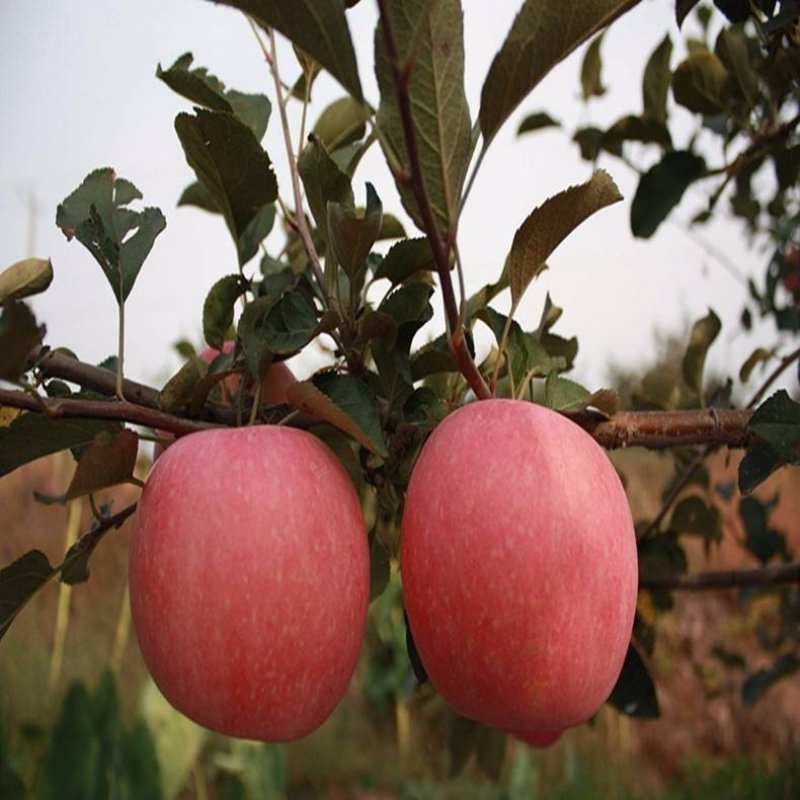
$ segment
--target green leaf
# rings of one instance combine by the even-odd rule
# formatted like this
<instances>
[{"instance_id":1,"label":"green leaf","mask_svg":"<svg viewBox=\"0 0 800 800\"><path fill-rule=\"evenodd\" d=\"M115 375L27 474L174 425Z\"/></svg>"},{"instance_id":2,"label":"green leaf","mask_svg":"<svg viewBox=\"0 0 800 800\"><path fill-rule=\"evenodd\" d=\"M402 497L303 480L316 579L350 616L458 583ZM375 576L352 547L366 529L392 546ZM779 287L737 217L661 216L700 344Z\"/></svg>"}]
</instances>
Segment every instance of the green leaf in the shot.
<instances>
[{"instance_id":1,"label":"green leaf","mask_svg":"<svg viewBox=\"0 0 800 800\"><path fill-rule=\"evenodd\" d=\"M608 701L612 706L625 715L640 719L653 719L660 716L660 712L654 683L641 656L632 643L629 647L621 673Z\"/></svg>"},{"instance_id":2,"label":"green leaf","mask_svg":"<svg viewBox=\"0 0 800 800\"><path fill-rule=\"evenodd\" d=\"M744 457L740 463L738 475L738 486L741 493L746 495L752 491L785 463L770 445L762 442L754 442L748 446Z\"/></svg>"},{"instance_id":3,"label":"green leaf","mask_svg":"<svg viewBox=\"0 0 800 800\"><path fill-rule=\"evenodd\" d=\"M520 124L517 130L517 135L535 131L550 127L561 127L561 123L556 120L546 112L536 112L525 117Z\"/></svg>"},{"instance_id":4,"label":"green leaf","mask_svg":"<svg viewBox=\"0 0 800 800\"><path fill-rule=\"evenodd\" d=\"M168 413L176 413L182 411L190 404L201 381L208 372L208 365L205 361L194 355L183 364L176 374L171 377L159 392L159 408Z\"/></svg>"},{"instance_id":5,"label":"green leaf","mask_svg":"<svg viewBox=\"0 0 800 800\"><path fill-rule=\"evenodd\" d=\"M676 0L676 20L679 26L680 27L685 19L691 11L701 0Z\"/></svg>"},{"instance_id":6,"label":"green leaf","mask_svg":"<svg viewBox=\"0 0 800 800\"><path fill-rule=\"evenodd\" d=\"M749 45L748 40L742 30L723 28L720 32L715 45L715 52L724 67L729 75L734 86L749 108L753 108L759 102L760 90L758 74L751 63Z\"/></svg>"},{"instance_id":7,"label":"green leaf","mask_svg":"<svg viewBox=\"0 0 800 800\"><path fill-rule=\"evenodd\" d=\"M505 731L485 725L481 725L477 733L477 739L475 748L477 764L479 768L490 780L495 782L499 781L505 759L507 735Z\"/></svg>"},{"instance_id":8,"label":"green leaf","mask_svg":"<svg viewBox=\"0 0 800 800\"><path fill-rule=\"evenodd\" d=\"M224 217L239 252L241 264L245 263L242 259L242 241L250 225L262 213L262 207L275 201L277 194L277 183L269 157L261 147L251 129L231 113L197 109L194 116L186 113L179 114L175 121L175 127L188 162Z\"/></svg>"},{"instance_id":9,"label":"green leaf","mask_svg":"<svg viewBox=\"0 0 800 800\"><path fill-rule=\"evenodd\" d=\"M475 749L478 731L482 724L476 721L454 714L450 728L448 739L449 767L448 775L452 778L460 774L466 766Z\"/></svg>"},{"instance_id":10,"label":"green leaf","mask_svg":"<svg viewBox=\"0 0 800 800\"><path fill-rule=\"evenodd\" d=\"M123 732L120 748L120 771L127 786L126 797L138 800L162 800L166 796L162 792L159 765L154 740L144 719L136 719L130 731Z\"/></svg>"},{"instance_id":11,"label":"green leaf","mask_svg":"<svg viewBox=\"0 0 800 800\"><path fill-rule=\"evenodd\" d=\"M766 363L776 356L773 350L769 350L759 347L754 350L743 364L739 372L739 379L744 383L748 381L753 371L758 364Z\"/></svg>"},{"instance_id":12,"label":"green leaf","mask_svg":"<svg viewBox=\"0 0 800 800\"><path fill-rule=\"evenodd\" d=\"M722 520L719 509L714 505L709 505L697 496L690 496L680 501L676 506L671 517L670 528L678 533L683 533L702 536L707 554L710 550L710 544L722 541Z\"/></svg>"},{"instance_id":13,"label":"green leaf","mask_svg":"<svg viewBox=\"0 0 800 800\"><path fill-rule=\"evenodd\" d=\"M218 350L222 350L226 336L233 322L235 304L238 299L249 287L248 281L238 274L232 274L219 279L212 287L205 299L203 309L203 328L204 338L208 345Z\"/></svg>"},{"instance_id":14,"label":"green leaf","mask_svg":"<svg viewBox=\"0 0 800 800\"><path fill-rule=\"evenodd\" d=\"M553 371L548 375L545 385L545 403L548 408L559 411L572 411L584 409L591 393L578 383L559 376L557 372Z\"/></svg>"},{"instance_id":15,"label":"green leaf","mask_svg":"<svg viewBox=\"0 0 800 800\"><path fill-rule=\"evenodd\" d=\"M44 553L38 550L31 550L7 566L0 570L0 640L4 636L13 621L31 597L55 575L56 570L52 567Z\"/></svg>"},{"instance_id":16,"label":"green leaf","mask_svg":"<svg viewBox=\"0 0 800 800\"><path fill-rule=\"evenodd\" d=\"M176 60L170 68L163 70L159 64L155 75L177 93L195 104L214 111L231 112L250 128L259 141L264 137L271 110L271 106L267 96L259 94L246 94L235 91L226 91L224 84L202 67L190 69L193 59L192 53L186 53Z\"/></svg>"},{"instance_id":17,"label":"green leaf","mask_svg":"<svg viewBox=\"0 0 800 800\"><path fill-rule=\"evenodd\" d=\"M34 350L41 345L45 331L44 326L38 326L35 317L26 304L16 301L11 301L2 306L0 313L0 380L15 382L29 367L29 358Z\"/></svg>"},{"instance_id":18,"label":"green leaf","mask_svg":"<svg viewBox=\"0 0 800 800\"><path fill-rule=\"evenodd\" d=\"M313 339L322 329L313 304L298 292L287 292L270 310L260 331L263 342L272 354L291 354L301 349Z\"/></svg>"},{"instance_id":19,"label":"green leaf","mask_svg":"<svg viewBox=\"0 0 800 800\"><path fill-rule=\"evenodd\" d=\"M8 427L0 427L0 476L8 473L20 466L41 457L70 448L84 447L91 444L99 434L114 435L122 430L121 423L103 420L83 419L60 419L37 413L30 412L19 415Z\"/></svg>"},{"instance_id":20,"label":"green leaf","mask_svg":"<svg viewBox=\"0 0 800 800\"><path fill-rule=\"evenodd\" d=\"M326 69L356 99L362 99L362 94L355 54L345 14L344 4L339 0L214 0L242 11L265 27L274 28Z\"/></svg>"},{"instance_id":21,"label":"green leaf","mask_svg":"<svg viewBox=\"0 0 800 800\"><path fill-rule=\"evenodd\" d=\"M182 193L177 204L179 206L195 206L211 213L220 214L222 213L210 193L202 183L195 181L186 188Z\"/></svg>"},{"instance_id":22,"label":"green leaf","mask_svg":"<svg viewBox=\"0 0 800 800\"><path fill-rule=\"evenodd\" d=\"M138 212L127 207L143 196L131 182L117 177L111 168L103 168L90 173L78 188L57 207L56 222L68 239L77 238L98 262L113 290L119 304L124 302L132 289L142 265L149 254L156 238L166 228L166 222L160 209L150 207Z\"/></svg>"},{"instance_id":23,"label":"green leaf","mask_svg":"<svg viewBox=\"0 0 800 800\"><path fill-rule=\"evenodd\" d=\"M605 94L606 89L602 82L602 63L601 48L605 30L591 41L584 56L581 66L580 76L583 100L586 101L592 97L599 97Z\"/></svg>"},{"instance_id":24,"label":"green leaf","mask_svg":"<svg viewBox=\"0 0 800 800\"><path fill-rule=\"evenodd\" d=\"M700 157L689 151L674 151L668 153L655 165L641 177L631 208L631 229L634 235L641 238L648 238L652 236L666 217L679 202L689 185L704 176L706 168L705 161Z\"/></svg>"},{"instance_id":25,"label":"green leaf","mask_svg":"<svg viewBox=\"0 0 800 800\"><path fill-rule=\"evenodd\" d=\"M45 291L52 281L53 275L52 265L49 259L28 258L13 264L0 273L0 304L22 299Z\"/></svg>"},{"instance_id":26,"label":"green leaf","mask_svg":"<svg viewBox=\"0 0 800 800\"><path fill-rule=\"evenodd\" d=\"M85 448L80 457L65 499L70 499L81 496L128 481L133 476L138 449L138 437L133 431L126 429L112 436L105 433L99 434L94 441Z\"/></svg>"},{"instance_id":27,"label":"green leaf","mask_svg":"<svg viewBox=\"0 0 800 800\"><path fill-rule=\"evenodd\" d=\"M752 706L777 682L796 673L800 668L800 660L792 653L784 653L776 659L774 663L767 668L759 670L747 677L742 687L742 702L747 706Z\"/></svg>"},{"instance_id":28,"label":"green leaf","mask_svg":"<svg viewBox=\"0 0 800 800\"><path fill-rule=\"evenodd\" d=\"M243 232L237 244L239 263L243 265L250 261L259 251L262 241L268 236L272 229L275 221L276 211L274 203L269 203L260 207L255 216Z\"/></svg>"},{"instance_id":29,"label":"green leaf","mask_svg":"<svg viewBox=\"0 0 800 800\"><path fill-rule=\"evenodd\" d=\"M369 538L370 542L369 546L370 556L370 601L382 595L389 582L391 564L388 550L372 531Z\"/></svg>"},{"instance_id":30,"label":"green leaf","mask_svg":"<svg viewBox=\"0 0 800 800\"><path fill-rule=\"evenodd\" d=\"M425 185L439 233L444 236L455 229L460 208L461 193L472 150L471 122L464 87L463 16L459 0L438 0L435 4L424 0L389 0L388 5L392 18L400 63L408 59L411 66L408 88L412 107L414 131ZM377 118L383 148L390 163L399 165L407 175L411 172L392 66L387 53L382 29L380 23L376 32L375 69L381 98ZM409 181L396 180L404 208L418 227L426 230Z\"/></svg>"},{"instance_id":31,"label":"green leaf","mask_svg":"<svg viewBox=\"0 0 800 800\"><path fill-rule=\"evenodd\" d=\"M325 241L329 239L327 227L327 211L328 203L336 203L348 210L354 210L354 199L349 176L340 169L331 158L322 143L315 138L302 151L298 159L298 170L304 185L308 204L320 233Z\"/></svg>"},{"instance_id":32,"label":"green leaf","mask_svg":"<svg viewBox=\"0 0 800 800\"><path fill-rule=\"evenodd\" d=\"M785 536L782 532L770 527L769 517L773 507L773 503L764 503L752 496L747 496L742 498L739 504L739 514L746 532L745 543L746 547L758 560L764 566L777 556L789 557Z\"/></svg>"},{"instance_id":33,"label":"green leaf","mask_svg":"<svg viewBox=\"0 0 800 800\"><path fill-rule=\"evenodd\" d=\"M334 101L323 111L312 129L313 134L322 142L328 152L332 152L337 149L362 139L365 134L367 121L370 117L370 111L363 103L359 102L351 97L347 96Z\"/></svg>"},{"instance_id":34,"label":"green leaf","mask_svg":"<svg viewBox=\"0 0 800 800\"><path fill-rule=\"evenodd\" d=\"M713 310L709 309L708 315L694 323L687 348L682 361L682 373L687 386L699 396L702 391L703 371L708 350L717 337L721 329L721 321Z\"/></svg>"},{"instance_id":35,"label":"green leaf","mask_svg":"<svg viewBox=\"0 0 800 800\"><path fill-rule=\"evenodd\" d=\"M365 448L376 455L384 457L387 453L376 402L365 383L354 376L337 374L328 372L317 375L311 380L297 382L287 389L288 400L294 407L330 424L348 434Z\"/></svg>"},{"instance_id":36,"label":"green leaf","mask_svg":"<svg viewBox=\"0 0 800 800\"><path fill-rule=\"evenodd\" d=\"M515 234L511 249L506 259L511 291L512 307L516 308L524 292L531 282L546 266L545 262L560 243L582 222L598 210L622 199L618 189L610 176L604 170L597 170L586 183L571 187L548 199L528 216Z\"/></svg>"},{"instance_id":37,"label":"green leaf","mask_svg":"<svg viewBox=\"0 0 800 800\"><path fill-rule=\"evenodd\" d=\"M667 119L667 101L671 78L670 63L673 46L668 33L650 56L644 70L642 84L642 91L644 116L664 124Z\"/></svg>"},{"instance_id":38,"label":"green leaf","mask_svg":"<svg viewBox=\"0 0 800 800\"><path fill-rule=\"evenodd\" d=\"M790 464L800 464L800 404L794 402L785 390L779 390L764 402L756 411L751 419L748 427L752 432L769 445L782 460Z\"/></svg>"},{"instance_id":39,"label":"green leaf","mask_svg":"<svg viewBox=\"0 0 800 800\"><path fill-rule=\"evenodd\" d=\"M669 149L672 145L671 135L666 125L654 118L647 116L626 115L617 120L603 135L600 144L605 151L612 152L621 148L621 144L626 141L637 141L648 144L652 143L660 145L663 149Z\"/></svg>"},{"instance_id":40,"label":"green leaf","mask_svg":"<svg viewBox=\"0 0 800 800\"><path fill-rule=\"evenodd\" d=\"M481 91L480 124L486 149L504 122L534 87L548 74L550 70L584 42L619 16L637 4L640 0L561 0L557 4L547 0L525 0L500 50L493 60Z\"/></svg>"},{"instance_id":41,"label":"green leaf","mask_svg":"<svg viewBox=\"0 0 800 800\"><path fill-rule=\"evenodd\" d=\"M382 204L371 183L367 183L367 205L363 215L357 215L338 203L329 202L327 208L327 222L329 239L337 261L349 278L354 281L357 275L365 270L367 258L380 232L383 209Z\"/></svg>"},{"instance_id":42,"label":"green leaf","mask_svg":"<svg viewBox=\"0 0 800 800\"><path fill-rule=\"evenodd\" d=\"M701 51L690 54L675 70L672 77L672 90L675 102L693 112L708 115L720 113L727 109L726 98L728 92L729 76L722 61L713 52Z\"/></svg>"},{"instance_id":43,"label":"green leaf","mask_svg":"<svg viewBox=\"0 0 800 800\"><path fill-rule=\"evenodd\" d=\"M391 247L374 274L375 281L386 277L395 287L420 271L433 271L435 266L431 249L427 237L401 240Z\"/></svg>"}]
</instances>

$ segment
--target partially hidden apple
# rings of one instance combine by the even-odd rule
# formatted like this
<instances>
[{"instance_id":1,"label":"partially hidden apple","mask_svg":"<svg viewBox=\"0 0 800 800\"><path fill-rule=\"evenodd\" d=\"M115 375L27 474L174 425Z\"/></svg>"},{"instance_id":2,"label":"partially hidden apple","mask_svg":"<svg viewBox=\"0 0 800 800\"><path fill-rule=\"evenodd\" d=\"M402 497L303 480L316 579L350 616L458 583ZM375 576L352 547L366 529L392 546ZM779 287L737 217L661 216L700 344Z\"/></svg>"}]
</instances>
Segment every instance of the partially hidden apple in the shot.
<instances>
[{"instance_id":1,"label":"partially hidden apple","mask_svg":"<svg viewBox=\"0 0 800 800\"><path fill-rule=\"evenodd\" d=\"M340 462L324 444L306 432L276 425L201 431L178 439L156 462L146 482L137 510L130 548L129 579L133 623L144 659L157 686L176 709L205 727L231 736L275 742L305 737L325 721L344 694L357 662L365 624L369 593L369 553L364 520L356 490Z\"/></svg>"},{"instance_id":2,"label":"partially hidden apple","mask_svg":"<svg viewBox=\"0 0 800 800\"><path fill-rule=\"evenodd\" d=\"M412 471L403 514L401 534L401 570L405 603L414 644L434 687L459 714L508 731L537 747L551 744L566 729L588 720L608 698L620 673L631 637L637 594L638 572L636 541L629 504L614 466L590 435L563 416L533 403L493 398L469 404L447 417L427 440Z\"/></svg>"}]
</instances>

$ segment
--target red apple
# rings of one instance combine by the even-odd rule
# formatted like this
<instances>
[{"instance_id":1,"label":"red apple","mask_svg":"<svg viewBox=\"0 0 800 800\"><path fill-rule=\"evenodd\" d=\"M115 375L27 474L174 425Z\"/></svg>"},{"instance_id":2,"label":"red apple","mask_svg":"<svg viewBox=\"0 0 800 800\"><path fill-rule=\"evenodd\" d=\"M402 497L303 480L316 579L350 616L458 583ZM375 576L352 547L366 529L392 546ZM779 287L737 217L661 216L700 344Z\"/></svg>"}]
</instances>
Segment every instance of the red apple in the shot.
<instances>
[{"instance_id":1,"label":"red apple","mask_svg":"<svg viewBox=\"0 0 800 800\"><path fill-rule=\"evenodd\" d=\"M537 732L515 731L510 734L532 747L541 748L547 748L554 744L562 735L564 731L541 731Z\"/></svg>"},{"instance_id":2,"label":"red apple","mask_svg":"<svg viewBox=\"0 0 800 800\"><path fill-rule=\"evenodd\" d=\"M181 438L162 455L152 469L141 496L130 547L129 575L132 618L144 659L157 685L174 707L203 726L228 735L267 741L289 741L306 735L322 724L342 697L355 668L365 624L369 592L369 554L364 520L356 490L340 462L324 444L306 432L277 425L203 431Z\"/></svg>"},{"instance_id":3,"label":"red apple","mask_svg":"<svg viewBox=\"0 0 800 800\"><path fill-rule=\"evenodd\" d=\"M583 429L559 414L528 402L496 399L471 403L445 418L424 445L410 479L401 530L401 565L405 601L412 637L432 684L460 715L540 740L589 719L607 699L620 673L632 631L638 580L637 550L631 514L619 477L605 453Z\"/></svg>"}]
</instances>

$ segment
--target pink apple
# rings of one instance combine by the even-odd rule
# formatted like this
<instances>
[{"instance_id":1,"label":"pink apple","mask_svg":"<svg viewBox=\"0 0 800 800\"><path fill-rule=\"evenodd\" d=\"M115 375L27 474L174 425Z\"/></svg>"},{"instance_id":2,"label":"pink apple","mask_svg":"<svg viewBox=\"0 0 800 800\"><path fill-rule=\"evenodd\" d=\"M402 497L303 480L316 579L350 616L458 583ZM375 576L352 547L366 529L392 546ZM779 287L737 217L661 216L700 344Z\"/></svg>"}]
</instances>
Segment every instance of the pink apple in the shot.
<instances>
[{"instance_id":1,"label":"pink apple","mask_svg":"<svg viewBox=\"0 0 800 800\"><path fill-rule=\"evenodd\" d=\"M153 468L142 493L131 540L129 570L132 617L144 659L157 685L174 707L203 726L228 735L267 741L289 741L306 735L322 724L342 697L355 668L365 624L369 592L369 554L364 520L356 490L340 462L326 446L305 431L275 425L205 431L182 437L163 454Z\"/></svg>"},{"instance_id":2,"label":"pink apple","mask_svg":"<svg viewBox=\"0 0 800 800\"><path fill-rule=\"evenodd\" d=\"M564 731L540 731L536 732L524 731L515 731L510 734L532 747L541 748L547 748L554 744L562 735Z\"/></svg>"},{"instance_id":3,"label":"pink apple","mask_svg":"<svg viewBox=\"0 0 800 800\"><path fill-rule=\"evenodd\" d=\"M494 399L469 404L444 419L427 441L412 472L402 521L401 561L404 595L411 632L422 662L435 688L459 714L510 731L522 731L532 738L547 737L589 719L608 698L622 667L632 631L638 580L637 550L631 514L618 474L604 452L585 431L561 415L528 402Z\"/></svg>"}]
</instances>

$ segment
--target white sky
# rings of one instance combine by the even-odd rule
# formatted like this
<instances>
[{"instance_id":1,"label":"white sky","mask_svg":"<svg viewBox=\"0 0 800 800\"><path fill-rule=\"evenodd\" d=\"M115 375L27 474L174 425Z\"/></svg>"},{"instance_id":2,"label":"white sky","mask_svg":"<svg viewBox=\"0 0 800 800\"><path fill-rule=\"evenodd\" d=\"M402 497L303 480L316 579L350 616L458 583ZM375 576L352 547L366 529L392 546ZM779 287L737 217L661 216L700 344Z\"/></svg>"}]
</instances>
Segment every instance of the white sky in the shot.
<instances>
[{"instance_id":1,"label":"white sky","mask_svg":"<svg viewBox=\"0 0 800 800\"><path fill-rule=\"evenodd\" d=\"M202 299L217 278L236 271L235 249L223 222L200 211L175 205L183 188L194 179L174 134L173 117L190 106L154 77L157 63L167 67L186 50L231 88L272 94L270 78L245 19L230 9L199 0L104 1L0 0L0 268L31 255L52 258L56 278L46 294L33 300L35 312L48 326L47 343L71 347L82 359L97 362L115 351L117 306L100 268L77 242L68 244L54 223L56 206L96 167L110 166L144 192L144 203L161 207L169 223L143 268L126 308L127 328L126 375L158 384L180 364L170 346L181 337L200 342ZM576 376L594 389L604 381L609 360L634 365L652 353L654 328L688 332L689 323L713 307L723 320L723 332L712 352L714 363L734 373L756 343L737 330L745 289L674 224L667 224L649 241L635 241L629 233L628 216L635 185L632 174L617 161L604 162L626 196L626 201L601 212L578 229L550 260L551 269L529 290L517 317L524 328L536 326L546 291L566 310L555 331L580 337ZM548 131L516 139L515 128L526 113L546 109L572 131L578 122L610 123L622 113L641 110L640 75L646 57L667 30L677 40L673 0L646 0L612 28L604 43L604 82L613 89L608 97L585 106L579 99L580 52L561 64L521 106L492 145L463 217L460 242L470 291L497 277L517 226L547 196L589 177L591 170L564 132ZM473 116L478 112L481 81L519 6L519 0L464 0L468 98ZM367 98L377 103L371 60L375 10L372 0L364 0L348 13ZM763 270L763 256L748 249L735 226L718 224L702 232L746 274ZM387 211L400 214L397 195L376 148L355 176L356 198L363 198L363 182L373 181ZM276 169L282 195L291 196L275 108L265 142ZM312 123L327 103L344 93L332 80L319 80L310 117ZM703 206L703 191L688 193L676 217L686 220ZM295 68L291 54L284 49L283 78L291 79ZM294 367L301 376L313 368L308 358Z\"/></svg>"}]
</instances>

